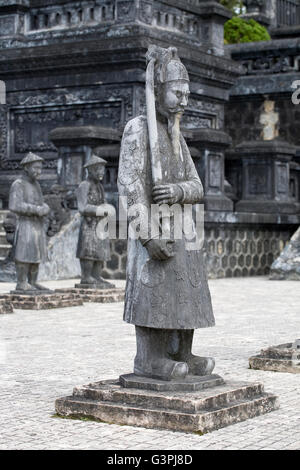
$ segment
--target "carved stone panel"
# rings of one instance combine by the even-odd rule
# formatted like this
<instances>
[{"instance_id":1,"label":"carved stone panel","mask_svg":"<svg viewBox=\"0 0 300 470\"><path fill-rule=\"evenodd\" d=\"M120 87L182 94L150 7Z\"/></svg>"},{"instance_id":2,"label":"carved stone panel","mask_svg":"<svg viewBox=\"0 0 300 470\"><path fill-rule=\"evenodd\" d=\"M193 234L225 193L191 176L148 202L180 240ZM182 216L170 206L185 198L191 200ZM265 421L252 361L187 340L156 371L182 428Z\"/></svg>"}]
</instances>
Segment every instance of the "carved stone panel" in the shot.
<instances>
[{"instance_id":1,"label":"carved stone panel","mask_svg":"<svg viewBox=\"0 0 300 470\"><path fill-rule=\"evenodd\" d=\"M4 16L0 17L0 36L5 36L14 35L16 31L15 32L16 26L16 20L15 16Z\"/></svg>"},{"instance_id":2,"label":"carved stone panel","mask_svg":"<svg viewBox=\"0 0 300 470\"><path fill-rule=\"evenodd\" d=\"M7 159L7 152L8 140L7 142L8 136L8 126L7 119L8 121L7 114L7 106L5 105L0 105L0 160L2 161Z\"/></svg>"},{"instance_id":3,"label":"carved stone panel","mask_svg":"<svg viewBox=\"0 0 300 470\"><path fill-rule=\"evenodd\" d=\"M101 125L109 127L119 127L121 123L121 114L122 103L120 102L102 102L95 105L88 105L84 107L79 105L54 107L49 105L42 108L13 109L11 113L11 127L15 130L13 136L11 144L11 154L23 154L29 151L36 152L56 152L56 147L49 141L49 134L52 129L61 125L72 125L76 126L81 125Z\"/></svg>"},{"instance_id":4,"label":"carved stone panel","mask_svg":"<svg viewBox=\"0 0 300 470\"><path fill-rule=\"evenodd\" d=\"M267 196L270 192L269 183L270 179L269 170L267 166L260 165L254 164L249 164L246 169L246 175L248 172L248 191L250 196L259 195L265 195Z\"/></svg>"},{"instance_id":5,"label":"carved stone panel","mask_svg":"<svg viewBox=\"0 0 300 470\"><path fill-rule=\"evenodd\" d=\"M278 195L282 195L288 196L289 188L289 175L288 164L284 163L276 163L275 167L276 175L277 187L277 191Z\"/></svg>"},{"instance_id":6,"label":"carved stone panel","mask_svg":"<svg viewBox=\"0 0 300 470\"><path fill-rule=\"evenodd\" d=\"M150 24L152 23L153 15L153 2L147 1L140 1L139 14L139 19L145 23Z\"/></svg>"},{"instance_id":7,"label":"carved stone panel","mask_svg":"<svg viewBox=\"0 0 300 470\"><path fill-rule=\"evenodd\" d=\"M221 188L222 180L222 156L217 154L210 154L208 159L209 165L209 187L215 189L219 189Z\"/></svg>"}]
</instances>

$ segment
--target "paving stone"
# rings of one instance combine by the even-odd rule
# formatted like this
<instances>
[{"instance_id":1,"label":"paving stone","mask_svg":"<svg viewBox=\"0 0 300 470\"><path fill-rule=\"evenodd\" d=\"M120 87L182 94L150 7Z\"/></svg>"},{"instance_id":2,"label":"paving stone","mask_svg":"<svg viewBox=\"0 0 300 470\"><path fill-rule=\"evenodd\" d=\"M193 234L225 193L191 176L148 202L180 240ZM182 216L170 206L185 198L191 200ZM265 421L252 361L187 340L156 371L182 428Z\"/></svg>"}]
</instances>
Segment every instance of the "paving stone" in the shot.
<instances>
[{"instance_id":1,"label":"paving stone","mask_svg":"<svg viewBox=\"0 0 300 470\"><path fill-rule=\"evenodd\" d=\"M135 336L133 327L123 322L123 303L106 304L90 303L75 307L44 310L41 316L38 311L16 309L14 315L0 315L0 343L1 389L0 415L1 425L0 449L56 449L111 449L110 442L114 442L114 448L145 449L223 449L225 445L245 449L249 446L255 449L269 448L277 440L282 449L299 450L300 404L300 375L248 369L248 358L264 348L293 341L299 329L299 316L300 294L293 281L270 281L264 277L230 278L209 281L216 320L216 327L195 331L194 353L215 356L217 373L227 380L264 383L265 390L279 396L280 409L268 414L224 428L202 436L182 432L164 431L92 422L53 418L55 399L68 394L74 386L101 380L108 380L131 372L135 351ZM74 280L45 283L52 289L74 286ZM0 283L0 292L9 292L15 285ZM124 283L115 281L118 287L124 287Z\"/></svg>"}]
</instances>

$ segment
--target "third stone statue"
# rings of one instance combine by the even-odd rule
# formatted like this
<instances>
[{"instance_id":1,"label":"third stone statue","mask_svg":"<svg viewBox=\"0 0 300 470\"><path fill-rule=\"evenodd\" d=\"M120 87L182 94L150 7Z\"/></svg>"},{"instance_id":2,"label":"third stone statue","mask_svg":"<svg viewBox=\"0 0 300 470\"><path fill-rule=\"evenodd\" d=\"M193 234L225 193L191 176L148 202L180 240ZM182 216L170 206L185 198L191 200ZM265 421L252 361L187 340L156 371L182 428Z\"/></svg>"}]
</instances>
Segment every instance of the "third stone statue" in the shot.
<instances>
[{"instance_id":1,"label":"third stone statue","mask_svg":"<svg viewBox=\"0 0 300 470\"><path fill-rule=\"evenodd\" d=\"M126 295L124 317L125 321L135 325L136 331L137 352L134 363L134 371L136 375L164 380L183 379L189 374L202 376L211 374L214 367L214 359L209 357L201 357L192 354L194 329L214 326L214 319L204 263L202 249L188 250L186 237L165 239L161 238L162 218L160 228L160 235L156 237L144 236L142 230L139 238L129 236L128 249ZM203 201L203 188L186 143L180 129L180 121L187 105L190 92L189 87L189 77L186 69L178 57L176 48L164 49L151 45L147 53L146 91L147 115L141 115L128 122L123 135L119 165L118 184L120 195L126 197L128 206L140 203L140 217L141 225L147 225L150 218L151 205L196 204Z\"/></svg>"}]
</instances>

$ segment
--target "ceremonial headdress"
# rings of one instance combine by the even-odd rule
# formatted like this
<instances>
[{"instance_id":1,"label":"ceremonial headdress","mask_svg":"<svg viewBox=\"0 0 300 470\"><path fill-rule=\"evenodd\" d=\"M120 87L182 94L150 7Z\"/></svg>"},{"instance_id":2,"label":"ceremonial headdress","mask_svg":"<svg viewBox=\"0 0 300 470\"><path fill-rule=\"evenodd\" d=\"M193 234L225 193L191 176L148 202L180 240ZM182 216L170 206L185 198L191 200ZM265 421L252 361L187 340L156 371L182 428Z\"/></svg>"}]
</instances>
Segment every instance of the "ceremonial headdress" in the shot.
<instances>
[{"instance_id":1,"label":"ceremonial headdress","mask_svg":"<svg viewBox=\"0 0 300 470\"><path fill-rule=\"evenodd\" d=\"M93 155L89 160L84 166L84 168L86 168L97 165L106 165L107 163L108 162L100 157L95 156L97 155Z\"/></svg>"},{"instance_id":2,"label":"ceremonial headdress","mask_svg":"<svg viewBox=\"0 0 300 470\"><path fill-rule=\"evenodd\" d=\"M31 152L29 152L22 160L20 163L20 165L24 166L31 163L36 162L43 162L44 160L43 158Z\"/></svg>"}]
</instances>

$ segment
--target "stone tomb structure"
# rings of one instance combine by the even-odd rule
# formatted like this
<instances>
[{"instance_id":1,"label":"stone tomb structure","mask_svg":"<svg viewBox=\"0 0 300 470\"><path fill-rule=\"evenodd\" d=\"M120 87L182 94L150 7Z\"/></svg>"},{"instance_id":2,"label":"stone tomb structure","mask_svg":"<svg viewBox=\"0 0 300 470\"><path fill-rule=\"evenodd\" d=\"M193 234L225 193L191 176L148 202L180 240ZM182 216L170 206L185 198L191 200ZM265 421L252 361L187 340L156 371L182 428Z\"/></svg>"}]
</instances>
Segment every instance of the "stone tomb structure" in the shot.
<instances>
[{"instance_id":1,"label":"stone tomb structure","mask_svg":"<svg viewBox=\"0 0 300 470\"><path fill-rule=\"evenodd\" d=\"M75 3L67 0L2 0L0 7L0 79L6 83L6 104L0 107L0 124L1 140L0 196L5 209L8 203L8 189L11 182L19 176L21 160L28 151L38 152L45 160L45 170L41 182L45 197L54 184L64 185L72 193L84 177L83 165L97 147L101 156L107 160L107 170L103 183L109 201L117 205L117 171L121 136L125 125L130 119L143 113L145 105L144 81L145 75L145 53L150 43L166 47L172 44L179 49L180 55L190 74L191 92L182 127L198 172L205 188L207 257L209 276L216 277L265 274L296 228L298 217L291 213L284 214L279 225L277 213L260 213L255 206L245 212L235 207L238 199L235 182L231 177L229 185L225 176L228 164L224 156L231 143L231 132L224 129L224 106L229 98L229 91L242 71L241 66L229 58L223 43L223 25L231 13L218 3L195 0L140 0L82 0ZM103 276L110 278L125 278L126 254L126 240L114 240L111 245L111 259L104 263ZM76 211L72 194L69 207Z\"/></svg>"}]
</instances>

